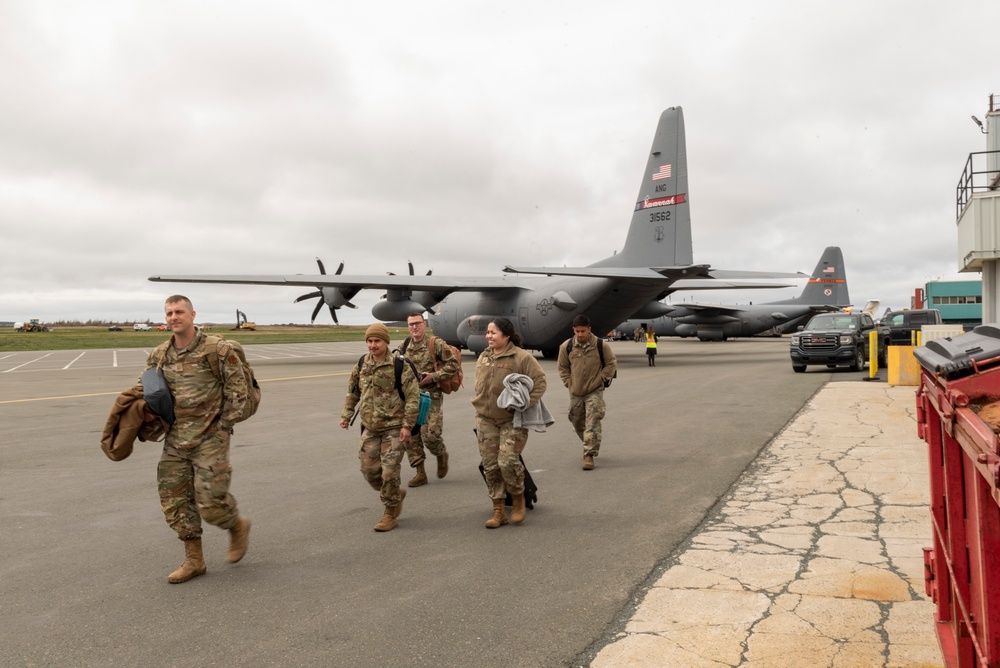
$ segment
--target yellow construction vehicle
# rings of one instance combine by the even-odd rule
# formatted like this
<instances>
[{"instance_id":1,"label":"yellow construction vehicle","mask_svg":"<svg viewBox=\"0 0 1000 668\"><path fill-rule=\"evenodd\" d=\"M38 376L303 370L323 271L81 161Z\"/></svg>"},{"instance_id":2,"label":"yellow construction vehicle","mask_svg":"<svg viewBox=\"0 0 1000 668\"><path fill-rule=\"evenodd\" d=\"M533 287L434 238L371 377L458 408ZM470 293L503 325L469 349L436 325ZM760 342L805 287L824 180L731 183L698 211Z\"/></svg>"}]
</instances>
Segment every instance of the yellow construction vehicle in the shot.
<instances>
[{"instance_id":1,"label":"yellow construction vehicle","mask_svg":"<svg viewBox=\"0 0 1000 668\"><path fill-rule=\"evenodd\" d=\"M48 326L41 324L39 318L32 318L29 322L23 323L15 323L15 329L19 332L48 332L51 330Z\"/></svg>"},{"instance_id":2,"label":"yellow construction vehicle","mask_svg":"<svg viewBox=\"0 0 1000 668\"><path fill-rule=\"evenodd\" d=\"M246 314L237 309L236 313L237 317L235 330L243 330L256 331L256 323L248 321Z\"/></svg>"}]
</instances>

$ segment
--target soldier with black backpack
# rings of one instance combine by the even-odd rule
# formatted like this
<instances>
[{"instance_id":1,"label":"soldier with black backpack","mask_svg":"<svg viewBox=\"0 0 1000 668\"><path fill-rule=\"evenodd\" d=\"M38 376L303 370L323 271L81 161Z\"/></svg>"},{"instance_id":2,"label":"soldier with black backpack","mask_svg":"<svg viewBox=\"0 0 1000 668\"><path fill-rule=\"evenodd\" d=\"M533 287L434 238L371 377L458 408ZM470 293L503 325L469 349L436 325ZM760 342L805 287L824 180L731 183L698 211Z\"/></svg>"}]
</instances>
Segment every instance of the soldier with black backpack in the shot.
<instances>
[{"instance_id":1,"label":"soldier with black backpack","mask_svg":"<svg viewBox=\"0 0 1000 668\"><path fill-rule=\"evenodd\" d=\"M581 313L572 320L573 336L559 347L558 364L559 374L570 395L568 417L583 445L583 470L594 470L594 458L599 454L602 436L601 421L605 415L606 409L603 393L617 374L617 362L614 354L607 342L592 334L590 319Z\"/></svg>"},{"instance_id":2,"label":"soldier with black backpack","mask_svg":"<svg viewBox=\"0 0 1000 668\"><path fill-rule=\"evenodd\" d=\"M400 488L400 468L405 444L410 440L419 416L420 392L416 375L411 364L406 364L389 353L390 335L385 324L377 323L367 327L365 339L369 352L352 371L339 425L347 430L354 421L356 409L361 419L361 443L359 455L361 473L370 486L380 493L380 499L384 507L383 518L373 527L376 532L387 532L397 527L406 491Z\"/></svg>"}]
</instances>

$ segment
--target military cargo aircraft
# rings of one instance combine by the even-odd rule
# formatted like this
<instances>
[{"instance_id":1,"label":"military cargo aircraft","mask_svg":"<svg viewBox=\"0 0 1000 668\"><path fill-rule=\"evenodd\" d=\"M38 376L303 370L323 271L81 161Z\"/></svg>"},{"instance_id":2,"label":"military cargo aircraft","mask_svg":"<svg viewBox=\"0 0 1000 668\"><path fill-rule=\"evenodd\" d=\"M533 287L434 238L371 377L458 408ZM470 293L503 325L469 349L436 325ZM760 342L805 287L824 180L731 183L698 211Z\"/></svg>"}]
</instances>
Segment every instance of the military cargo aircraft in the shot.
<instances>
[{"instance_id":1,"label":"military cargo aircraft","mask_svg":"<svg viewBox=\"0 0 1000 668\"><path fill-rule=\"evenodd\" d=\"M342 273L326 274L321 265L320 275L161 275L148 278L152 281L226 284L248 284L316 287L316 291L298 298L320 297L333 315L363 289L385 290L384 298L372 308L373 317L385 321L403 320L411 313L430 311L429 321L434 333L453 345L479 352L487 348L485 333L488 323L497 316L508 317L520 331L526 348L539 350L547 357L555 357L559 344L570 336L572 318L579 314L588 315L596 332L606 331L676 290L787 287L759 280L803 276L797 273L739 272L712 269L709 264L693 264L685 135L682 108L673 106L661 114L631 217L631 222L622 251L585 267L504 267L507 275L495 278L430 276L410 275L350 275Z\"/></svg>"},{"instance_id":2,"label":"military cargo aircraft","mask_svg":"<svg viewBox=\"0 0 1000 668\"><path fill-rule=\"evenodd\" d=\"M702 341L723 341L731 337L749 337L775 328L780 332L792 331L816 313L827 311L836 311L851 304L842 253L840 247L826 247L808 282L799 297L754 305L688 304L671 305L660 304L667 311L663 316L647 320L631 319L616 328L616 332L624 332L627 338L637 329L652 326L658 337L669 336L690 337L695 336Z\"/></svg>"}]
</instances>

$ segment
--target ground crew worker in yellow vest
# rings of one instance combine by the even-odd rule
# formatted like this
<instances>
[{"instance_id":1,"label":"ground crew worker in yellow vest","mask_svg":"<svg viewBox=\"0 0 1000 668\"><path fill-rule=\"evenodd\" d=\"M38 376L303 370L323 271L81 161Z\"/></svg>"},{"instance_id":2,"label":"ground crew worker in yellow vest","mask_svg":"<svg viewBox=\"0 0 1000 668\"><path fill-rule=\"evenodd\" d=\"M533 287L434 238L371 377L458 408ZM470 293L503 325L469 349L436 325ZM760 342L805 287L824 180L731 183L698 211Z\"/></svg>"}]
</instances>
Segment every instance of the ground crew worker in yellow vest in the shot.
<instances>
[{"instance_id":1,"label":"ground crew worker in yellow vest","mask_svg":"<svg viewBox=\"0 0 1000 668\"><path fill-rule=\"evenodd\" d=\"M655 359L657 352L657 336L654 328L650 326L647 328L645 337L646 341L646 352L648 360L648 366L655 366Z\"/></svg>"},{"instance_id":2,"label":"ground crew worker in yellow vest","mask_svg":"<svg viewBox=\"0 0 1000 668\"><path fill-rule=\"evenodd\" d=\"M615 375L617 364L616 358L608 343L592 334L590 319L581 313L572 320L573 337L559 347L558 366L561 381L569 389L570 399L568 417L583 445L583 470L594 470L594 458L598 456L602 438L601 421L605 415L606 409L603 393L605 388ZM604 349L601 353L598 346Z\"/></svg>"}]
</instances>

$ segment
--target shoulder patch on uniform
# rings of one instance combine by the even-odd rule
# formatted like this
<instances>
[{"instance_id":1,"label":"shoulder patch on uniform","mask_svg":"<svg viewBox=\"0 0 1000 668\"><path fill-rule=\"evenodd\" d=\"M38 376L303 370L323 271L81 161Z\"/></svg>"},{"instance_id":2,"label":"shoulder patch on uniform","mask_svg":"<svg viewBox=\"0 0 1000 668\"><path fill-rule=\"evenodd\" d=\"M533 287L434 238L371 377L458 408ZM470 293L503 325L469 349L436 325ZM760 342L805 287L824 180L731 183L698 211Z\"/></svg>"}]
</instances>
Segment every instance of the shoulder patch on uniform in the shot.
<instances>
[{"instance_id":1,"label":"shoulder patch on uniform","mask_svg":"<svg viewBox=\"0 0 1000 668\"><path fill-rule=\"evenodd\" d=\"M231 353L228 357L227 359L227 363L234 366L238 364L239 364L239 360L237 356L236 355Z\"/></svg>"}]
</instances>

